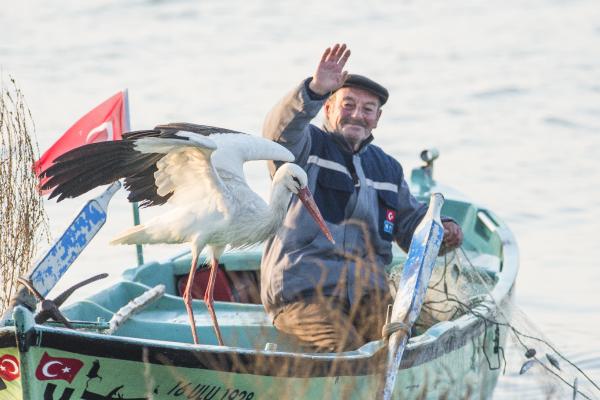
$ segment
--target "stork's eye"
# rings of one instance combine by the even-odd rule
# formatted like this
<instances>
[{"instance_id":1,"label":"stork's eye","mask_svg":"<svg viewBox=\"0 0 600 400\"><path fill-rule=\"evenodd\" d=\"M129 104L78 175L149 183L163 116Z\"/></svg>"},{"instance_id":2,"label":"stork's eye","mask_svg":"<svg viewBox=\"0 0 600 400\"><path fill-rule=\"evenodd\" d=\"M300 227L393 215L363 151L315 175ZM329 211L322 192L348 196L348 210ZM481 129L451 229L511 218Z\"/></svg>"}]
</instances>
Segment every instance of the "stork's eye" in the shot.
<instances>
[{"instance_id":1,"label":"stork's eye","mask_svg":"<svg viewBox=\"0 0 600 400\"><path fill-rule=\"evenodd\" d=\"M292 179L296 182L294 183L297 183L299 187L301 186L301 182L300 181L297 177L293 176L292 175Z\"/></svg>"}]
</instances>

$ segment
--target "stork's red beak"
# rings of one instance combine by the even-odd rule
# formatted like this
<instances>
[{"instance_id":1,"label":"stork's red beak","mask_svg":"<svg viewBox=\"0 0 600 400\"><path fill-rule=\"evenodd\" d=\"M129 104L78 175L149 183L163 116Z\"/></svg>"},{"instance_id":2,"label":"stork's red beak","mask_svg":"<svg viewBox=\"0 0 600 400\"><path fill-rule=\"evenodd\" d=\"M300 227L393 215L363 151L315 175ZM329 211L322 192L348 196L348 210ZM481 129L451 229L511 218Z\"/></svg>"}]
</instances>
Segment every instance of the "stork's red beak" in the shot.
<instances>
[{"instance_id":1,"label":"stork's red beak","mask_svg":"<svg viewBox=\"0 0 600 400\"><path fill-rule=\"evenodd\" d=\"M314 200L313 196L308 187L299 189L298 194L299 198L312 216L315 220L326 237L333 243L335 243L334 239L323 218Z\"/></svg>"}]
</instances>

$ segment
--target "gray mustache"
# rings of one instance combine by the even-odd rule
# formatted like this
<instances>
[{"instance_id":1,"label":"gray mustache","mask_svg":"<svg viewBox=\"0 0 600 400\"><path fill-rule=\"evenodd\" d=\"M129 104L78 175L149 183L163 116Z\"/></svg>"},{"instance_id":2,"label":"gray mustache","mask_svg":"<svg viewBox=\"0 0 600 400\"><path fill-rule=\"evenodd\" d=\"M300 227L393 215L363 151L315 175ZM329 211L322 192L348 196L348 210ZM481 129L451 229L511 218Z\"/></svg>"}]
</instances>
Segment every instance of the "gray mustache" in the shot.
<instances>
[{"instance_id":1,"label":"gray mustache","mask_svg":"<svg viewBox=\"0 0 600 400\"><path fill-rule=\"evenodd\" d=\"M366 124L361 120L359 120L351 118L344 118L346 119L341 119L341 125L350 124L361 126L361 127L366 128Z\"/></svg>"}]
</instances>

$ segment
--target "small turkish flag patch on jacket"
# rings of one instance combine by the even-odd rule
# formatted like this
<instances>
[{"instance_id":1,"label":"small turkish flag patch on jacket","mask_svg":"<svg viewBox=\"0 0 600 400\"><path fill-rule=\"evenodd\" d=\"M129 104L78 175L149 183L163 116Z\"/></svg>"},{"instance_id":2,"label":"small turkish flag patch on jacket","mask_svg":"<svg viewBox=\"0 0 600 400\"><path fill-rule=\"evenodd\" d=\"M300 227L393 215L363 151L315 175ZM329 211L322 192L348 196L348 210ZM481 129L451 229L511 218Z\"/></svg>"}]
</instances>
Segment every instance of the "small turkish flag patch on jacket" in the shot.
<instances>
[{"instance_id":1,"label":"small turkish flag patch on jacket","mask_svg":"<svg viewBox=\"0 0 600 400\"><path fill-rule=\"evenodd\" d=\"M45 352L36 370L35 376L39 380L64 380L71 383L83 365L83 363L80 359L52 357Z\"/></svg>"},{"instance_id":2,"label":"small turkish flag patch on jacket","mask_svg":"<svg viewBox=\"0 0 600 400\"><path fill-rule=\"evenodd\" d=\"M388 234L393 234L394 230L394 226L396 215L396 211L394 210L386 209L385 214L385 219L383 222L383 231Z\"/></svg>"},{"instance_id":3,"label":"small turkish flag patch on jacket","mask_svg":"<svg viewBox=\"0 0 600 400\"><path fill-rule=\"evenodd\" d=\"M386 220L393 223L395 222L396 215L396 211L387 209L389 210L386 210Z\"/></svg>"}]
</instances>

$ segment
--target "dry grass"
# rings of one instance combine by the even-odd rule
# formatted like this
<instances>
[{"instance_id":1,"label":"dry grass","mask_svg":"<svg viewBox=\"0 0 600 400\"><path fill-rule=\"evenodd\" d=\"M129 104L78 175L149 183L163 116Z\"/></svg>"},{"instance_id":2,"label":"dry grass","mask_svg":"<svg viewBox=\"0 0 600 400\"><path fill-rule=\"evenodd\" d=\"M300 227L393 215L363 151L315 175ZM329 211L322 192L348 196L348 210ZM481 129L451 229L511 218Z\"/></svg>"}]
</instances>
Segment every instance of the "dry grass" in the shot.
<instances>
[{"instance_id":1,"label":"dry grass","mask_svg":"<svg viewBox=\"0 0 600 400\"><path fill-rule=\"evenodd\" d=\"M28 270L35 255L36 245L48 238L48 225L42 199L37 188L38 180L33 171L33 164L39 152L35 140L35 130L33 120L22 93L12 77L9 85L1 84L0 109L0 312L5 311L16 288L16 279Z\"/></svg>"}]
</instances>

